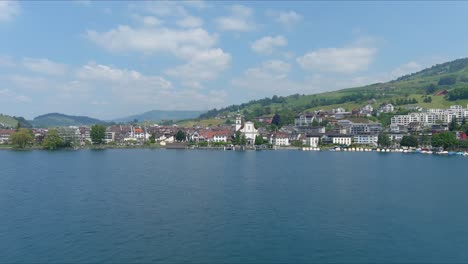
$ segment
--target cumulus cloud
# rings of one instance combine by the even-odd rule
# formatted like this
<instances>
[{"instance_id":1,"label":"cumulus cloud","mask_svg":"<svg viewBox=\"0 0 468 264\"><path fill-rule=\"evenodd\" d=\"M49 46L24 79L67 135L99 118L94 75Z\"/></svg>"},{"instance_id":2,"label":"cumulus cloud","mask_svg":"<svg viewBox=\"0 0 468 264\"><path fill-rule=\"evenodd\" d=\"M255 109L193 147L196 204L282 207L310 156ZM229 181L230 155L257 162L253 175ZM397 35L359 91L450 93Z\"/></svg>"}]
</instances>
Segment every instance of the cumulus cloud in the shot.
<instances>
[{"instance_id":1,"label":"cumulus cloud","mask_svg":"<svg viewBox=\"0 0 468 264\"><path fill-rule=\"evenodd\" d=\"M118 26L117 28L101 33L91 30L87 30L87 37L93 42L105 49L112 52L123 52L134 51L148 53L169 52L177 56L180 54L179 50L186 47L192 47L200 49L204 49L209 48L217 42L217 36L209 33L202 28L184 29L156 28L133 28L129 26Z\"/></svg>"},{"instance_id":2,"label":"cumulus cloud","mask_svg":"<svg viewBox=\"0 0 468 264\"><path fill-rule=\"evenodd\" d=\"M203 87L201 82L215 79L223 71L229 67L231 60L231 55L218 48L214 47L217 41L217 35L208 33L207 31L199 27L202 23L201 19L195 17L185 16L186 20L180 20L178 25L184 28L151 27L135 28L128 26L119 26L106 32L100 33L93 31L88 31L87 35L90 40L111 52L142 52L146 54L167 53L174 55L177 59L185 61L181 65L167 69L164 73L179 80L183 85L195 88L199 88Z\"/></svg>"},{"instance_id":3,"label":"cumulus cloud","mask_svg":"<svg viewBox=\"0 0 468 264\"><path fill-rule=\"evenodd\" d=\"M154 16L143 16L136 14L132 16L135 20L146 26L158 26L164 23L163 22L161 19L160 19Z\"/></svg>"},{"instance_id":4,"label":"cumulus cloud","mask_svg":"<svg viewBox=\"0 0 468 264\"><path fill-rule=\"evenodd\" d=\"M187 28L195 28L200 27L203 25L203 21L201 18L188 15L190 16L186 16L177 22L177 23L180 27Z\"/></svg>"},{"instance_id":5,"label":"cumulus cloud","mask_svg":"<svg viewBox=\"0 0 468 264\"><path fill-rule=\"evenodd\" d=\"M11 21L12 19L20 14L21 10L19 3L15 1L0 1L0 22L4 22Z\"/></svg>"},{"instance_id":6,"label":"cumulus cloud","mask_svg":"<svg viewBox=\"0 0 468 264\"><path fill-rule=\"evenodd\" d=\"M294 26L303 20L303 16L294 11L282 11L278 12L269 10L271 11L267 11L267 15L273 17L274 17L275 21L279 23L283 26L287 28L290 28Z\"/></svg>"},{"instance_id":7,"label":"cumulus cloud","mask_svg":"<svg viewBox=\"0 0 468 264\"><path fill-rule=\"evenodd\" d=\"M222 17L218 17L215 21L219 29L223 31L234 31L243 32L250 31L254 30L256 26L253 17L253 11L251 8L241 5L234 5L229 7L230 15Z\"/></svg>"},{"instance_id":8,"label":"cumulus cloud","mask_svg":"<svg viewBox=\"0 0 468 264\"><path fill-rule=\"evenodd\" d=\"M192 57L187 63L165 71L167 75L177 78L183 81L184 85L194 88L203 88L200 82L215 79L218 77L219 73L225 70L229 67L231 60L231 55L226 53L221 49L213 49L209 50L196 52L188 51L187 52L194 55Z\"/></svg>"},{"instance_id":9,"label":"cumulus cloud","mask_svg":"<svg viewBox=\"0 0 468 264\"><path fill-rule=\"evenodd\" d=\"M252 50L258 53L266 55L270 55L274 50L277 47L281 47L286 46L288 42L286 38L280 35L274 37L272 36L266 36L255 41L251 46Z\"/></svg>"},{"instance_id":10,"label":"cumulus cloud","mask_svg":"<svg viewBox=\"0 0 468 264\"><path fill-rule=\"evenodd\" d=\"M287 95L302 91L303 87L301 83L291 80L288 76L292 66L288 63L281 60L271 60L261 63L259 66L250 68L245 71L241 77L232 80L231 83L233 86L245 89L245 91L249 96L253 96L257 98L259 93L271 95L273 94L282 95Z\"/></svg>"},{"instance_id":11,"label":"cumulus cloud","mask_svg":"<svg viewBox=\"0 0 468 264\"><path fill-rule=\"evenodd\" d=\"M59 63L54 62L50 60L43 58L24 58L22 62L23 66L25 67L31 71L45 74L50 75L62 75L66 73L67 71L67 65Z\"/></svg>"},{"instance_id":12,"label":"cumulus cloud","mask_svg":"<svg viewBox=\"0 0 468 264\"><path fill-rule=\"evenodd\" d=\"M373 60L377 52L377 49L372 47L347 47L343 48L324 48L309 52L300 57L297 58L297 61L302 68L306 70L322 72L348 73L353 73L367 69Z\"/></svg>"}]
</instances>

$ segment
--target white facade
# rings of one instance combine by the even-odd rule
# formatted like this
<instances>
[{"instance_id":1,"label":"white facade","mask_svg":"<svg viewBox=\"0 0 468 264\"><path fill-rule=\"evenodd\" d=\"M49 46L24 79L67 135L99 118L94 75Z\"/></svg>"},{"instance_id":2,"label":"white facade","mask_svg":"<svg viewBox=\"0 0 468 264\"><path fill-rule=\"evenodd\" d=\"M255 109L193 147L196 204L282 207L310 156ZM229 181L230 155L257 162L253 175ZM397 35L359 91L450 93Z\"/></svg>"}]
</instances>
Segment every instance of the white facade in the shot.
<instances>
[{"instance_id":1,"label":"white facade","mask_svg":"<svg viewBox=\"0 0 468 264\"><path fill-rule=\"evenodd\" d=\"M288 137L272 137L271 144L272 144L276 146L290 146L289 139Z\"/></svg>"},{"instance_id":2,"label":"white facade","mask_svg":"<svg viewBox=\"0 0 468 264\"><path fill-rule=\"evenodd\" d=\"M464 118L468 118L468 108L466 109L459 105L455 105L447 109L425 109L425 111L420 113L411 113L407 115L397 115L391 118L391 125L408 125L409 123L418 122L428 125L436 124L437 122L446 123L450 123L454 117L460 122Z\"/></svg>"},{"instance_id":3,"label":"white facade","mask_svg":"<svg viewBox=\"0 0 468 264\"><path fill-rule=\"evenodd\" d=\"M213 136L213 142L227 142L228 140L227 141L227 136L225 135L217 135Z\"/></svg>"},{"instance_id":4,"label":"white facade","mask_svg":"<svg viewBox=\"0 0 468 264\"><path fill-rule=\"evenodd\" d=\"M379 112L384 113L390 113L394 111L394 106L391 104L387 104L382 106L381 106L379 110Z\"/></svg>"},{"instance_id":5,"label":"white facade","mask_svg":"<svg viewBox=\"0 0 468 264\"><path fill-rule=\"evenodd\" d=\"M247 121L249 122L245 122L244 127L239 130L244 136L245 134L246 139L250 141L250 143L253 143L257 135L259 135L258 131L255 127L253 122Z\"/></svg>"},{"instance_id":6,"label":"white facade","mask_svg":"<svg viewBox=\"0 0 468 264\"><path fill-rule=\"evenodd\" d=\"M298 116L295 117L295 126L308 126L310 125L315 121L320 123L323 120L315 114L309 113L307 114L302 114Z\"/></svg>"},{"instance_id":7,"label":"white facade","mask_svg":"<svg viewBox=\"0 0 468 264\"><path fill-rule=\"evenodd\" d=\"M305 145L312 147L318 147L320 141L320 137L307 137L305 141Z\"/></svg>"},{"instance_id":8,"label":"white facade","mask_svg":"<svg viewBox=\"0 0 468 264\"><path fill-rule=\"evenodd\" d=\"M346 145L348 146L352 144L352 138L350 137L334 137L333 136L332 141L333 144Z\"/></svg>"},{"instance_id":9,"label":"white facade","mask_svg":"<svg viewBox=\"0 0 468 264\"><path fill-rule=\"evenodd\" d=\"M354 143L358 144L369 145L373 145L377 146L378 139L378 135L355 135L353 139L354 141Z\"/></svg>"},{"instance_id":10,"label":"white facade","mask_svg":"<svg viewBox=\"0 0 468 264\"><path fill-rule=\"evenodd\" d=\"M106 144L107 143L115 141L115 132L106 132L105 137Z\"/></svg>"}]
</instances>

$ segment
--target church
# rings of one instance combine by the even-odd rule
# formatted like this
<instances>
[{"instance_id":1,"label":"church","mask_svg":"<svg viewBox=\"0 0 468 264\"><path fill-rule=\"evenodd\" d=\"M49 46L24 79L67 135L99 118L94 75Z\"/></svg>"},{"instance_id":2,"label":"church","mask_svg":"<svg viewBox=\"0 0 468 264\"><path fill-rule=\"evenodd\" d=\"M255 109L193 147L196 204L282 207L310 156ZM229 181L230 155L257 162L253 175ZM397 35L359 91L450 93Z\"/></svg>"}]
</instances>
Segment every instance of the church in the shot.
<instances>
[{"instance_id":1,"label":"church","mask_svg":"<svg viewBox=\"0 0 468 264\"><path fill-rule=\"evenodd\" d=\"M249 122L245 122L239 112L238 113L236 117L235 130L235 132L240 131L242 135L244 135L249 145L253 145L255 143L255 139L257 135L259 135L258 131L255 127L253 122L247 121Z\"/></svg>"}]
</instances>

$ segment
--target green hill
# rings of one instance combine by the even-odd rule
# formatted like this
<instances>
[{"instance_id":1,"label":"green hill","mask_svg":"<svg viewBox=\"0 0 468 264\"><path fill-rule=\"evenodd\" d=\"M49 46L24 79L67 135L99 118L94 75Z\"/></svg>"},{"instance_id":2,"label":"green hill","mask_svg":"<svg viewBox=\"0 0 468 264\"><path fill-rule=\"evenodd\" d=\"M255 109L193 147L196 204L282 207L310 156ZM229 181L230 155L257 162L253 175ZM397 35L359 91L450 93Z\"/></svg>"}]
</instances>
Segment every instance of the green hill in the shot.
<instances>
[{"instance_id":1,"label":"green hill","mask_svg":"<svg viewBox=\"0 0 468 264\"><path fill-rule=\"evenodd\" d=\"M31 128L32 126L27 120L22 117L11 116L0 114L0 128L4 127L15 128L18 126L18 122L20 126L20 127L27 128Z\"/></svg>"},{"instance_id":2,"label":"green hill","mask_svg":"<svg viewBox=\"0 0 468 264\"><path fill-rule=\"evenodd\" d=\"M240 109L247 118L265 115L272 115L278 111L289 118L299 112L322 109L327 110L342 107L349 111L367 104L369 100L374 99L371 104L376 108L383 103L391 103L398 107L417 104L422 107L447 107L455 104L459 104L465 107L468 103L468 58L465 58L432 66L419 72L403 76L393 81L323 93L310 95L303 95L297 94L284 97L278 96L251 101L240 105L233 105L220 109L213 109L204 114L200 115L199 119L207 119L231 115Z\"/></svg>"},{"instance_id":3,"label":"green hill","mask_svg":"<svg viewBox=\"0 0 468 264\"><path fill-rule=\"evenodd\" d=\"M16 127L18 122L17 120L10 116L5 115L1 114L0 115L0 127Z\"/></svg>"},{"instance_id":4,"label":"green hill","mask_svg":"<svg viewBox=\"0 0 468 264\"><path fill-rule=\"evenodd\" d=\"M44 127L44 128L48 127L69 126L91 125L98 124L104 124L107 122L96 119L85 116L74 116L56 113L51 113L35 117L31 122L35 127Z\"/></svg>"}]
</instances>

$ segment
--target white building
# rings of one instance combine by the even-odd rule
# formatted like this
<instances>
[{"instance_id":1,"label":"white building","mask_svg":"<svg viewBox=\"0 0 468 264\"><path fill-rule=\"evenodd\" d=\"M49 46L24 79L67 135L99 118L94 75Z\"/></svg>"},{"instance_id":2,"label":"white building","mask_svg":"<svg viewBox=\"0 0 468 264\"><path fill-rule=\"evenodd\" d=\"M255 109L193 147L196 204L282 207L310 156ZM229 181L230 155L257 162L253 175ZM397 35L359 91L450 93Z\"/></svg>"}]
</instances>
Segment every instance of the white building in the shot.
<instances>
[{"instance_id":1,"label":"white building","mask_svg":"<svg viewBox=\"0 0 468 264\"><path fill-rule=\"evenodd\" d=\"M367 135L363 134L359 134L361 135L355 135L353 139L355 144L372 145L377 146L378 139L378 135L374 134L369 134Z\"/></svg>"},{"instance_id":2,"label":"white building","mask_svg":"<svg viewBox=\"0 0 468 264\"><path fill-rule=\"evenodd\" d=\"M248 144L254 144L256 136L260 135L259 134L258 131L255 127L253 122L247 121L249 122L243 122L243 120L240 114L238 114L236 118L236 131L239 131L244 135L248 142Z\"/></svg>"},{"instance_id":3,"label":"white building","mask_svg":"<svg viewBox=\"0 0 468 264\"><path fill-rule=\"evenodd\" d=\"M310 126L315 121L319 123L323 121L322 120L320 117L318 117L316 113L304 113L295 117L295 126Z\"/></svg>"},{"instance_id":4,"label":"white building","mask_svg":"<svg viewBox=\"0 0 468 264\"><path fill-rule=\"evenodd\" d=\"M270 144L277 146L290 146L289 137L289 135L285 133L275 133L277 134L273 134L270 138Z\"/></svg>"},{"instance_id":5,"label":"white building","mask_svg":"<svg viewBox=\"0 0 468 264\"><path fill-rule=\"evenodd\" d=\"M457 118L457 122L461 122L464 118L468 118L468 108L464 109L461 105L454 105L447 109L426 109L422 112L415 113L411 113L407 115L397 115L391 118L391 125L403 125L407 126L410 122L411 123L417 122L422 123L426 126L432 125L438 123L448 123L452 122L453 118Z\"/></svg>"},{"instance_id":6,"label":"white building","mask_svg":"<svg viewBox=\"0 0 468 264\"><path fill-rule=\"evenodd\" d=\"M352 137L350 136L332 136L332 142L333 144L342 145L346 145L348 146L352 144Z\"/></svg>"},{"instance_id":7,"label":"white building","mask_svg":"<svg viewBox=\"0 0 468 264\"><path fill-rule=\"evenodd\" d=\"M318 146L320 142L320 136L307 136L305 141L305 145L312 147L318 147Z\"/></svg>"},{"instance_id":8,"label":"white building","mask_svg":"<svg viewBox=\"0 0 468 264\"><path fill-rule=\"evenodd\" d=\"M111 132L107 131L105 134L105 139L106 143L112 142L115 141L115 132Z\"/></svg>"},{"instance_id":9,"label":"white building","mask_svg":"<svg viewBox=\"0 0 468 264\"><path fill-rule=\"evenodd\" d=\"M379 109L379 113L390 113L394 111L394 106L391 104L385 104L387 105L382 105Z\"/></svg>"}]
</instances>

